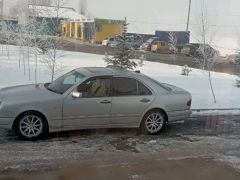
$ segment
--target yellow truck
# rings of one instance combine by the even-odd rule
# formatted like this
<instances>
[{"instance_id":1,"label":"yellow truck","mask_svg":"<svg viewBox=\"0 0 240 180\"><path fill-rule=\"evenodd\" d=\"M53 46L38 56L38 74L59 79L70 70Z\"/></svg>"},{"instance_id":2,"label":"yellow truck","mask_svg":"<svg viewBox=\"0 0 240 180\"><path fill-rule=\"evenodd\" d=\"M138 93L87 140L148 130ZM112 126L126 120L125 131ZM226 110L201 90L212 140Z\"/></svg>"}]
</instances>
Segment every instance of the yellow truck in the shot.
<instances>
[{"instance_id":1,"label":"yellow truck","mask_svg":"<svg viewBox=\"0 0 240 180\"><path fill-rule=\"evenodd\" d=\"M171 53L170 47L168 43L168 42L159 41L155 41L155 43L154 41L151 47L151 52L155 53L159 53L166 54Z\"/></svg>"}]
</instances>

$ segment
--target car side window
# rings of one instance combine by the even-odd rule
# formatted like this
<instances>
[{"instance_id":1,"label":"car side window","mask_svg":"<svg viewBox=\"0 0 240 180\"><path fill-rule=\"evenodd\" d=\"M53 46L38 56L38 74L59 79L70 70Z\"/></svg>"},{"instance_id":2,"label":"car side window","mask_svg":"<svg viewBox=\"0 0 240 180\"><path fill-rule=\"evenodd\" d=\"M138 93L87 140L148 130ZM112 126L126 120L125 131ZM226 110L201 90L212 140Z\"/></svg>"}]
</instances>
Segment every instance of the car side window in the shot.
<instances>
[{"instance_id":1,"label":"car side window","mask_svg":"<svg viewBox=\"0 0 240 180\"><path fill-rule=\"evenodd\" d=\"M152 95L152 92L144 85L140 82L134 79L128 78L124 78L120 77L118 78L113 78L113 96L137 96Z\"/></svg>"},{"instance_id":2,"label":"car side window","mask_svg":"<svg viewBox=\"0 0 240 180\"><path fill-rule=\"evenodd\" d=\"M82 97L84 98L101 97L109 97L111 92L111 79L109 78L93 78L89 80L88 80L83 83L78 87L78 91L82 93Z\"/></svg>"},{"instance_id":3,"label":"car side window","mask_svg":"<svg viewBox=\"0 0 240 180\"><path fill-rule=\"evenodd\" d=\"M116 77L118 78L113 78L113 96L136 96L137 94L137 83L135 79L128 78L124 78L118 77L120 78Z\"/></svg>"},{"instance_id":4,"label":"car side window","mask_svg":"<svg viewBox=\"0 0 240 180\"><path fill-rule=\"evenodd\" d=\"M142 82L137 81L137 83L138 95L142 96L143 95L152 95L152 93L146 86L141 83Z\"/></svg>"}]
</instances>

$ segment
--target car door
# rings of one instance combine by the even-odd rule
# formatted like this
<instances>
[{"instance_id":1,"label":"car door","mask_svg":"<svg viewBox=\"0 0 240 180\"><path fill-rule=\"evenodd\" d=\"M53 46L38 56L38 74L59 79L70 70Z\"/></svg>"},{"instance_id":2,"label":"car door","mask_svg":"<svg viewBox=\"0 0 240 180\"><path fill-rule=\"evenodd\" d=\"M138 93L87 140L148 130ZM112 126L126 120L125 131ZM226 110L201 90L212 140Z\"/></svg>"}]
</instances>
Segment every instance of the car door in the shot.
<instances>
[{"instance_id":1,"label":"car door","mask_svg":"<svg viewBox=\"0 0 240 180\"><path fill-rule=\"evenodd\" d=\"M113 77L113 95L112 99L111 120L111 125L114 126L121 126L134 127L139 124L140 117L141 117L143 113L150 105L153 100L153 96L151 91L142 83L133 78L117 77Z\"/></svg>"},{"instance_id":2,"label":"car door","mask_svg":"<svg viewBox=\"0 0 240 180\"><path fill-rule=\"evenodd\" d=\"M80 92L82 96L79 98L73 98L71 93L68 95L64 102L63 107L63 117L64 127L68 129L73 129L97 127L108 126L110 123L111 97L110 98L111 88L111 77L94 77L96 78L91 78L82 83L79 87L74 90Z\"/></svg>"}]
</instances>

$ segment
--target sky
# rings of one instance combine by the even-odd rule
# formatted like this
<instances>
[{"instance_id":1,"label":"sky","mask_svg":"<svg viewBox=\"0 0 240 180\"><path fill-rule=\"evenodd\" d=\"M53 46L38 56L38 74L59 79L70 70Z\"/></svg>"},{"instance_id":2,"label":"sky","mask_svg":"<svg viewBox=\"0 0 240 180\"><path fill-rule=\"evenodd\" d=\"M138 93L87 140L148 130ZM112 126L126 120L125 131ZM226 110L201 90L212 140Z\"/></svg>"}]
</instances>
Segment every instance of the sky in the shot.
<instances>
[{"instance_id":1,"label":"sky","mask_svg":"<svg viewBox=\"0 0 240 180\"><path fill-rule=\"evenodd\" d=\"M185 30L186 26L188 7L189 0L87 0L88 4L88 12L95 17L101 18L122 19L126 16L129 23L129 32L154 34L156 30ZM205 0L205 8L210 29L211 38L215 47L220 50L223 54L227 53L231 53L237 50L240 45L239 41L240 35L240 0ZM198 41L199 23L201 4L202 0L192 0L190 21L191 41L196 42ZM80 0L67 0L68 2L66 6L72 7L78 10ZM4 9L7 10L11 5L15 4L17 0L5 0L5 5Z\"/></svg>"}]
</instances>

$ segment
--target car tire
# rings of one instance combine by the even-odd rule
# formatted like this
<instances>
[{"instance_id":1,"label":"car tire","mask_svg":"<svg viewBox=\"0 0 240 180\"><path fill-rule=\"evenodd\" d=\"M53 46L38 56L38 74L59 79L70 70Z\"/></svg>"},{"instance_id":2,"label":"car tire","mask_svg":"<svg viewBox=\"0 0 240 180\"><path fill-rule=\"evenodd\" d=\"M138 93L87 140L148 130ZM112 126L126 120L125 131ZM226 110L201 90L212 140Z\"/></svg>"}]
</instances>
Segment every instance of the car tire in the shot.
<instances>
[{"instance_id":1,"label":"car tire","mask_svg":"<svg viewBox=\"0 0 240 180\"><path fill-rule=\"evenodd\" d=\"M145 114L142 120L140 128L142 134L155 135L160 133L164 128L166 124L167 118L166 114L163 111L159 110L152 110Z\"/></svg>"},{"instance_id":2,"label":"car tire","mask_svg":"<svg viewBox=\"0 0 240 180\"><path fill-rule=\"evenodd\" d=\"M16 123L14 124L14 128L16 135L22 139L31 141L33 140L37 140L45 138L47 138L49 133L49 129L47 121L44 116L38 113L32 112L27 112L20 116L16 119Z\"/></svg>"}]
</instances>

